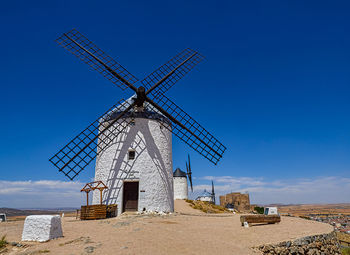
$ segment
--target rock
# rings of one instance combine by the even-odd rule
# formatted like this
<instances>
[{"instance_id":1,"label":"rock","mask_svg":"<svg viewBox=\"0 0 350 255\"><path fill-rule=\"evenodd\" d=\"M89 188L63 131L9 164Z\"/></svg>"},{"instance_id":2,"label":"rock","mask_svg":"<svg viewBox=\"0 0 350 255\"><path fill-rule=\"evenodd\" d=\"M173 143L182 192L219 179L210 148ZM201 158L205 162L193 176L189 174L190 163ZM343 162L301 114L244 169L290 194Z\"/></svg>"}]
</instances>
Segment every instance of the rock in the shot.
<instances>
[{"instance_id":1,"label":"rock","mask_svg":"<svg viewBox=\"0 0 350 255\"><path fill-rule=\"evenodd\" d=\"M283 251L282 251L280 255L288 255L289 253L288 249L287 249Z\"/></svg>"},{"instance_id":2,"label":"rock","mask_svg":"<svg viewBox=\"0 0 350 255\"><path fill-rule=\"evenodd\" d=\"M57 216L47 215L31 215L26 217L22 234L22 241L35 241L44 242L56 238L63 236L60 216L56 215Z\"/></svg>"},{"instance_id":3,"label":"rock","mask_svg":"<svg viewBox=\"0 0 350 255\"><path fill-rule=\"evenodd\" d=\"M338 240L337 240L334 231L333 233L313 236L309 236L292 241L288 241L282 242L278 244L272 245L262 245L257 248L265 254L277 254L284 255L291 254L297 255L301 254L312 255L328 255L335 254L340 255L339 244Z\"/></svg>"},{"instance_id":4,"label":"rock","mask_svg":"<svg viewBox=\"0 0 350 255\"><path fill-rule=\"evenodd\" d=\"M264 253L262 254L274 254L274 248L269 245L265 245L267 246L263 246L260 250Z\"/></svg>"},{"instance_id":5,"label":"rock","mask_svg":"<svg viewBox=\"0 0 350 255\"><path fill-rule=\"evenodd\" d=\"M91 237L86 237L86 239L84 241L85 244L92 243L93 243L90 238Z\"/></svg>"},{"instance_id":6,"label":"rock","mask_svg":"<svg viewBox=\"0 0 350 255\"><path fill-rule=\"evenodd\" d=\"M305 251L303 247L299 247L298 250L298 254L305 254Z\"/></svg>"},{"instance_id":7,"label":"rock","mask_svg":"<svg viewBox=\"0 0 350 255\"><path fill-rule=\"evenodd\" d=\"M85 249L84 249L86 253L93 253L95 249L95 247L91 246L87 246L89 247L85 247Z\"/></svg>"},{"instance_id":8,"label":"rock","mask_svg":"<svg viewBox=\"0 0 350 255\"><path fill-rule=\"evenodd\" d=\"M309 249L306 254L309 255L315 255L316 253L316 249Z\"/></svg>"},{"instance_id":9,"label":"rock","mask_svg":"<svg viewBox=\"0 0 350 255\"><path fill-rule=\"evenodd\" d=\"M289 251L291 255L292 254L298 254L298 248L294 246L290 247Z\"/></svg>"}]
</instances>

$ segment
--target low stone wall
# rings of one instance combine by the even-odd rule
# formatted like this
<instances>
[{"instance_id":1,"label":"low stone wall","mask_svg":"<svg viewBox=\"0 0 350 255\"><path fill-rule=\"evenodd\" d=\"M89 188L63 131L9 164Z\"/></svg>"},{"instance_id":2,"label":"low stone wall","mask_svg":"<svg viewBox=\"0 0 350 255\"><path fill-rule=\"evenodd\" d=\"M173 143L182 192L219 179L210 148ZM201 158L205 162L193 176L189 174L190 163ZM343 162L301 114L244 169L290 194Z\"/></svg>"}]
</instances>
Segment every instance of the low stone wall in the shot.
<instances>
[{"instance_id":1,"label":"low stone wall","mask_svg":"<svg viewBox=\"0 0 350 255\"><path fill-rule=\"evenodd\" d=\"M276 254L285 255L289 254L296 255L304 255L302 254L309 255L336 255L341 254L339 247L339 243L337 238L335 232L331 232L333 233L319 235L309 236L294 240L295 241L288 241L277 244L273 244L263 245L256 247L264 254Z\"/></svg>"}]
</instances>

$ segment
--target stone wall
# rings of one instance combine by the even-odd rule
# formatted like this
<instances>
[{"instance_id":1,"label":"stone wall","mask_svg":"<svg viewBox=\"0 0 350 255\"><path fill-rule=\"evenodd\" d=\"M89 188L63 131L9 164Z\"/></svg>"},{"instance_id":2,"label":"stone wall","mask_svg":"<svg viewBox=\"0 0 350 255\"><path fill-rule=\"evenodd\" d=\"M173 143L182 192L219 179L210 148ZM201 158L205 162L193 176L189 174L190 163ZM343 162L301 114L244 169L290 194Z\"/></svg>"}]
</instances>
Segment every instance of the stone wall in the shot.
<instances>
[{"instance_id":1,"label":"stone wall","mask_svg":"<svg viewBox=\"0 0 350 255\"><path fill-rule=\"evenodd\" d=\"M293 241L288 241L273 245L271 244L266 245L262 245L256 248L264 254L278 254L285 255L289 254L298 255L304 255L302 254L309 255L340 255L339 243L337 238L335 232L331 232L333 233L327 234L317 235L304 237Z\"/></svg>"},{"instance_id":2,"label":"stone wall","mask_svg":"<svg viewBox=\"0 0 350 255\"><path fill-rule=\"evenodd\" d=\"M227 194L219 197L220 199L220 205L224 207L228 204L233 204L234 208L239 211L250 211L250 203L249 194L242 194L238 192L234 192L234 193Z\"/></svg>"}]
</instances>

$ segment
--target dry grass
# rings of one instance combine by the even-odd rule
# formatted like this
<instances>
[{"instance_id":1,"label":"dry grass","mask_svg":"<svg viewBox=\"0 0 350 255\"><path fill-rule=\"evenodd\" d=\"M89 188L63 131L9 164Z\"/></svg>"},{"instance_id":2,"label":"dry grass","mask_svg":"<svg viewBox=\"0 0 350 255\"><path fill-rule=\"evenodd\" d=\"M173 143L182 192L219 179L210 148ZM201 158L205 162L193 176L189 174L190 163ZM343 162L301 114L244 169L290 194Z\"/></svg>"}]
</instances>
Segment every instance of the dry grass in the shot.
<instances>
[{"instance_id":1,"label":"dry grass","mask_svg":"<svg viewBox=\"0 0 350 255\"><path fill-rule=\"evenodd\" d=\"M6 246L8 242L6 240L6 235L3 235L0 240L0 248L2 248Z\"/></svg>"},{"instance_id":2,"label":"dry grass","mask_svg":"<svg viewBox=\"0 0 350 255\"><path fill-rule=\"evenodd\" d=\"M3 235L0 240L0 254L6 253L8 251L7 247L6 247L8 243L6 239L6 235Z\"/></svg>"},{"instance_id":3,"label":"dry grass","mask_svg":"<svg viewBox=\"0 0 350 255\"><path fill-rule=\"evenodd\" d=\"M186 202L189 203L192 208L199 210L206 213L220 213L231 212L225 208L221 206L212 204L213 203L208 202L193 200L188 200L187 198Z\"/></svg>"},{"instance_id":4,"label":"dry grass","mask_svg":"<svg viewBox=\"0 0 350 255\"><path fill-rule=\"evenodd\" d=\"M38 252L39 254L48 253L51 251L47 249L43 250L39 250Z\"/></svg>"},{"instance_id":5,"label":"dry grass","mask_svg":"<svg viewBox=\"0 0 350 255\"><path fill-rule=\"evenodd\" d=\"M159 223L168 224L179 224L177 222L169 221L162 221Z\"/></svg>"},{"instance_id":6,"label":"dry grass","mask_svg":"<svg viewBox=\"0 0 350 255\"><path fill-rule=\"evenodd\" d=\"M350 243L350 234L340 232L336 232L337 238L341 241L345 242Z\"/></svg>"},{"instance_id":7,"label":"dry grass","mask_svg":"<svg viewBox=\"0 0 350 255\"><path fill-rule=\"evenodd\" d=\"M8 218L7 216L7 221L11 222L14 221L24 221L26 217L27 216L9 216Z\"/></svg>"},{"instance_id":8,"label":"dry grass","mask_svg":"<svg viewBox=\"0 0 350 255\"><path fill-rule=\"evenodd\" d=\"M344 255L350 255L350 247L345 248L341 249L341 254Z\"/></svg>"}]
</instances>

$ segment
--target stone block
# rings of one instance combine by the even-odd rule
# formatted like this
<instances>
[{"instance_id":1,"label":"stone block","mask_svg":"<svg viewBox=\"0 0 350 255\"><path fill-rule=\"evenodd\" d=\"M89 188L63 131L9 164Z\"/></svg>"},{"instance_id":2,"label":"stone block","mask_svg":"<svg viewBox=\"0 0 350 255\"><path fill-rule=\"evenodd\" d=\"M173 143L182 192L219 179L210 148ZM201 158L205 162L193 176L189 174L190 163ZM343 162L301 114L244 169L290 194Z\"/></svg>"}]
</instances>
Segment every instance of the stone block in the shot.
<instances>
[{"instance_id":1,"label":"stone block","mask_svg":"<svg viewBox=\"0 0 350 255\"><path fill-rule=\"evenodd\" d=\"M60 216L56 215L57 216L47 215L31 215L26 217L22 234L22 241L33 241L44 242L59 237L63 237L61 222Z\"/></svg>"}]
</instances>

